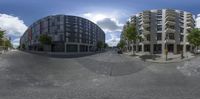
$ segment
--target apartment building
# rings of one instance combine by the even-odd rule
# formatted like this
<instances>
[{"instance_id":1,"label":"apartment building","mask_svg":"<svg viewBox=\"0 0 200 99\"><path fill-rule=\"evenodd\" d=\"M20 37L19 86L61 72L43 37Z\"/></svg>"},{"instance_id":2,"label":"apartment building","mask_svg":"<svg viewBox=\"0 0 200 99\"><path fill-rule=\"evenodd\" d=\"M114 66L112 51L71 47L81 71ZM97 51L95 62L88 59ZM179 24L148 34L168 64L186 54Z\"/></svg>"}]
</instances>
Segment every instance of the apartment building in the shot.
<instances>
[{"instance_id":1,"label":"apartment building","mask_svg":"<svg viewBox=\"0 0 200 99\"><path fill-rule=\"evenodd\" d=\"M161 9L159 10L150 10L144 11L133 16L131 18L129 23L135 24L137 31L138 34L144 39L139 40L135 42L134 46L137 52L148 52L152 54L165 54L165 49L167 49L169 53L170 52L176 54L180 53L182 50L185 54L188 51L192 50L192 46L188 43L187 38L188 33L194 28L195 28L195 23L194 16L189 12L179 10L167 9ZM130 50L130 42L127 42L126 48ZM125 39L126 41L126 38L122 36L121 39ZM126 25L123 27L126 28Z\"/></svg>"},{"instance_id":2,"label":"apartment building","mask_svg":"<svg viewBox=\"0 0 200 99\"><path fill-rule=\"evenodd\" d=\"M25 47L26 50L42 51L44 50L54 52L87 52L94 51L97 47L97 42L100 41L104 43L105 43L105 34L103 30L98 26L92 22L86 19L77 16L63 15L51 15L53 16L48 16L44 18L40 19L32 24L25 32L21 38L20 41L20 45ZM42 48L42 44L40 44L39 39L40 35L43 35L41 34L46 34L52 38L52 43L48 48L44 49Z\"/></svg>"}]
</instances>

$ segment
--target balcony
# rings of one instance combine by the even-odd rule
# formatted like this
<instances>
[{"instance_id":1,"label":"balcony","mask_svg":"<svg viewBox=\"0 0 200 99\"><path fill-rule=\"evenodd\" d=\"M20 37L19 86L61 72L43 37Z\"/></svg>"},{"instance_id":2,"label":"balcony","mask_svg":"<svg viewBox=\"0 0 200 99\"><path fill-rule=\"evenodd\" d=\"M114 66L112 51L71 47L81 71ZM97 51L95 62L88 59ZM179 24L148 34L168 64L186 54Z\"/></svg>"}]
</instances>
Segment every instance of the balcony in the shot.
<instances>
[{"instance_id":1,"label":"balcony","mask_svg":"<svg viewBox=\"0 0 200 99\"><path fill-rule=\"evenodd\" d=\"M193 28L190 26L189 26L185 29L187 29L187 33L190 33L191 32Z\"/></svg>"},{"instance_id":2,"label":"balcony","mask_svg":"<svg viewBox=\"0 0 200 99\"><path fill-rule=\"evenodd\" d=\"M186 22L188 27L190 27L188 26L194 27L194 23L189 21Z\"/></svg>"},{"instance_id":3,"label":"balcony","mask_svg":"<svg viewBox=\"0 0 200 99\"><path fill-rule=\"evenodd\" d=\"M168 16L167 15L166 20L171 20L175 21L176 17L174 16Z\"/></svg>"},{"instance_id":4,"label":"balcony","mask_svg":"<svg viewBox=\"0 0 200 99\"><path fill-rule=\"evenodd\" d=\"M168 28L164 31L167 33L175 33L176 31L177 30L170 28Z\"/></svg>"},{"instance_id":5,"label":"balcony","mask_svg":"<svg viewBox=\"0 0 200 99\"><path fill-rule=\"evenodd\" d=\"M145 14L150 14L152 12L148 10L144 11L143 12L142 14L144 15Z\"/></svg>"},{"instance_id":6,"label":"balcony","mask_svg":"<svg viewBox=\"0 0 200 99\"><path fill-rule=\"evenodd\" d=\"M172 10L171 12L171 10L167 10L166 13L166 17L169 16L174 16L175 17L176 16L176 12Z\"/></svg>"},{"instance_id":7,"label":"balcony","mask_svg":"<svg viewBox=\"0 0 200 99\"><path fill-rule=\"evenodd\" d=\"M177 41L170 39L168 39L167 42L169 44L173 44Z\"/></svg>"},{"instance_id":8,"label":"balcony","mask_svg":"<svg viewBox=\"0 0 200 99\"><path fill-rule=\"evenodd\" d=\"M141 43L146 44L150 44L150 41L146 40L145 40Z\"/></svg>"},{"instance_id":9,"label":"balcony","mask_svg":"<svg viewBox=\"0 0 200 99\"><path fill-rule=\"evenodd\" d=\"M187 30L192 30L193 29L190 25L189 27L188 25Z\"/></svg>"},{"instance_id":10,"label":"balcony","mask_svg":"<svg viewBox=\"0 0 200 99\"><path fill-rule=\"evenodd\" d=\"M150 15L143 15L142 18L142 20L149 19L150 19Z\"/></svg>"},{"instance_id":11,"label":"balcony","mask_svg":"<svg viewBox=\"0 0 200 99\"><path fill-rule=\"evenodd\" d=\"M186 19L188 20L186 21L190 22L195 23L195 20L191 17L190 17Z\"/></svg>"},{"instance_id":12,"label":"balcony","mask_svg":"<svg viewBox=\"0 0 200 99\"><path fill-rule=\"evenodd\" d=\"M144 29L141 25L139 28L139 30L143 30Z\"/></svg>"},{"instance_id":13,"label":"balcony","mask_svg":"<svg viewBox=\"0 0 200 99\"><path fill-rule=\"evenodd\" d=\"M176 22L172 20L167 20L165 24L165 25L169 25L169 26L177 24L176 23Z\"/></svg>"},{"instance_id":14,"label":"balcony","mask_svg":"<svg viewBox=\"0 0 200 99\"><path fill-rule=\"evenodd\" d=\"M144 18L143 21L145 23L150 22L150 18Z\"/></svg>"},{"instance_id":15,"label":"balcony","mask_svg":"<svg viewBox=\"0 0 200 99\"><path fill-rule=\"evenodd\" d=\"M143 26L143 28L146 28L150 27L150 23L145 23L141 26Z\"/></svg>"},{"instance_id":16,"label":"balcony","mask_svg":"<svg viewBox=\"0 0 200 99\"><path fill-rule=\"evenodd\" d=\"M192 14L187 14L187 17L193 17Z\"/></svg>"},{"instance_id":17,"label":"balcony","mask_svg":"<svg viewBox=\"0 0 200 99\"><path fill-rule=\"evenodd\" d=\"M143 32L144 35L146 35L150 34L150 31L144 29Z\"/></svg>"},{"instance_id":18,"label":"balcony","mask_svg":"<svg viewBox=\"0 0 200 99\"><path fill-rule=\"evenodd\" d=\"M142 18L144 19L148 18L149 20L150 16L150 11L144 11L142 14Z\"/></svg>"}]
</instances>

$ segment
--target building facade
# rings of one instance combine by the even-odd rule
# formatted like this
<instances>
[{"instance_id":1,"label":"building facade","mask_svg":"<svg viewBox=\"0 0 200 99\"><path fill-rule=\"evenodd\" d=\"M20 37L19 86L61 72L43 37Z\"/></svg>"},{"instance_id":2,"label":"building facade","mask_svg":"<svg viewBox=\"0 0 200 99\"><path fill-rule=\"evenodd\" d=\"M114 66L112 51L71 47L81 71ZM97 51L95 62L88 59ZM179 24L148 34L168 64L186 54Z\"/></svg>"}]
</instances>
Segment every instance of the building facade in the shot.
<instances>
[{"instance_id":1,"label":"building facade","mask_svg":"<svg viewBox=\"0 0 200 99\"><path fill-rule=\"evenodd\" d=\"M97 42L101 41L101 42L105 43L105 34L103 30L98 26L92 22L86 19L79 17L75 16L63 15L55 15L51 16L48 16L39 20L34 23L27 29L23 35L20 40L20 45L24 47L24 49L28 50L41 51L61 52L88 52L95 51L97 48ZM47 35L52 38L52 44L46 47L42 47L42 45L39 41L39 37L43 34Z\"/></svg>"},{"instance_id":2,"label":"building facade","mask_svg":"<svg viewBox=\"0 0 200 99\"><path fill-rule=\"evenodd\" d=\"M131 18L129 23L135 24L138 35L139 35L144 39L139 40L135 42L134 46L137 52L148 52L152 54L165 54L165 50L167 49L169 53L170 52L176 54L180 53L182 50L185 54L187 50L188 51L189 51L193 48L191 47L187 40L187 36L194 27L195 29L195 20L193 15L189 12L177 10L169 9L162 9L158 10L150 10L144 11L133 16ZM130 43L128 41L126 47L128 48L130 47ZM126 40L125 36L121 36L121 40L122 39ZM126 25L123 27L126 28Z\"/></svg>"}]
</instances>

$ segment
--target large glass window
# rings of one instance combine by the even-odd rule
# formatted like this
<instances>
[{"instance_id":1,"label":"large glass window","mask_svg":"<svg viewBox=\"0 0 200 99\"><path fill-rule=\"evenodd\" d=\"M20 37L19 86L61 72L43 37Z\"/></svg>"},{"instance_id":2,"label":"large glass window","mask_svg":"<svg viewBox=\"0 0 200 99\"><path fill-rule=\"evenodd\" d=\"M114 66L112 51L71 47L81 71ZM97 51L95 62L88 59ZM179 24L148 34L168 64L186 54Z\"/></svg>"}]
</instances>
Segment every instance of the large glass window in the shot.
<instances>
[{"instance_id":1,"label":"large glass window","mask_svg":"<svg viewBox=\"0 0 200 99\"><path fill-rule=\"evenodd\" d=\"M180 36L180 41L183 41L183 37L185 36L181 35Z\"/></svg>"},{"instance_id":2,"label":"large glass window","mask_svg":"<svg viewBox=\"0 0 200 99\"><path fill-rule=\"evenodd\" d=\"M169 33L169 39L175 40L174 39L174 33Z\"/></svg>"},{"instance_id":3,"label":"large glass window","mask_svg":"<svg viewBox=\"0 0 200 99\"><path fill-rule=\"evenodd\" d=\"M67 52L77 52L78 50L78 49L77 45L67 45Z\"/></svg>"},{"instance_id":4,"label":"large glass window","mask_svg":"<svg viewBox=\"0 0 200 99\"><path fill-rule=\"evenodd\" d=\"M162 24L162 20L157 20L157 24Z\"/></svg>"},{"instance_id":5,"label":"large glass window","mask_svg":"<svg viewBox=\"0 0 200 99\"><path fill-rule=\"evenodd\" d=\"M162 25L157 25L157 31L162 31Z\"/></svg>"},{"instance_id":6,"label":"large glass window","mask_svg":"<svg viewBox=\"0 0 200 99\"><path fill-rule=\"evenodd\" d=\"M161 33L157 33L157 40L162 40L162 34Z\"/></svg>"},{"instance_id":7,"label":"large glass window","mask_svg":"<svg viewBox=\"0 0 200 99\"><path fill-rule=\"evenodd\" d=\"M180 27L180 33L183 33L184 32L184 28Z\"/></svg>"},{"instance_id":8,"label":"large glass window","mask_svg":"<svg viewBox=\"0 0 200 99\"><path fill-rule=\"evenodd\" d=\"M146 37L147 41L150 41L150 35L149 33Z\"/></svg>"}]
</instances>

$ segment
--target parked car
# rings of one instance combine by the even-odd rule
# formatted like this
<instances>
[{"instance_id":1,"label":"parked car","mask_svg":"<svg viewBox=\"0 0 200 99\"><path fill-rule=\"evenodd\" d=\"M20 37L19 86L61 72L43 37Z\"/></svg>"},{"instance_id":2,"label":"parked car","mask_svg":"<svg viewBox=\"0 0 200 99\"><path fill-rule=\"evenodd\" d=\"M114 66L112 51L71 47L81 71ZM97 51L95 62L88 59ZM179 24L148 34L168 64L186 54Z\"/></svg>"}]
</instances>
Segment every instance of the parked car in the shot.
<instances>
[{"instance_id":1,"label":"parked car","mask_svg":"<svg viewBox=\"0 0 200 99\"><path fill-rule=\"evenodd\" d=\"M196 52L196 54L200 54L200 50L199 48Z\"/></svg>"},{"instance_id":2,"label":"parked car","mask_svg":"<svg viewBox=\"0 0 200 99\"><path fill-rule=\"evenodd\" d=\"M118 54L122 54L122 50L120 48L117 52Z\"/></svg>"}]
</instances>

